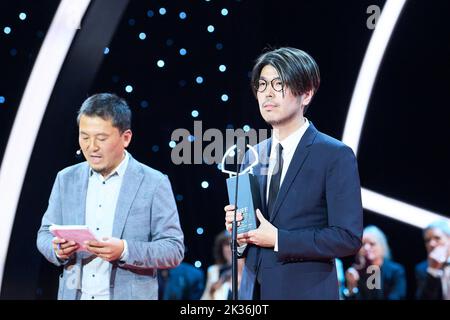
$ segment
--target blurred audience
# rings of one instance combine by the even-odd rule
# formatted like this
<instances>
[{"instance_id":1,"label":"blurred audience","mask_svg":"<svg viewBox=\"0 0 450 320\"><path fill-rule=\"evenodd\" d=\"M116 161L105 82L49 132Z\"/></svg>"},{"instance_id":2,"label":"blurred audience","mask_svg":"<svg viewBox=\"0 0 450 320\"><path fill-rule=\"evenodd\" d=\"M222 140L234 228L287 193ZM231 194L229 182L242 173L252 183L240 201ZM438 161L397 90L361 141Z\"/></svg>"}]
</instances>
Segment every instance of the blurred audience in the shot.
<instances>
[{"instance_id":1,"label":"blurred audience","mask_svg":"<svg viewBox=\"0 0 450 320\"><path fill-rule=\"evenodd\" d=\"M210 290L211 300L232 300L232 271L230 267L227 271L223 272L218 281L212 284ZM238 276L238 289L239 287L243 268L245 264L245 258L239 258L238 261L238 272L237 278Z\"/></svg>"},{"instance_id":2,"label":"blurred audience","mask_svg":"<svg viewBox=\"0 0 450 320\"><path fill-rule=\"evenodd\" d=\"M214 244L213 251L215 263L207 268L207 277L205 289L201 298L203 300L226 300L228 296L228 291L224 285L226 282L227 273L231 271L232 252L231 254L230 242L231 238L229 233L225 230L216 236Z\"/></svg>"},{"instance_id":3,"label":"blurred audience","mask_svg":"<svg viewBox=\"0 0 450 320\"><path fill-rule=\"evenodd\" d=\"M335 263L337 272L337 276L339 292L339 300L343 300L344 299L345 281L345 276L343 262L339 258L335 258Z\"/></svg>"},{"instance_id":4,"label":"blurred audience","mask_svg":"<svg viewBox=\"0 0 450 320\"><path fill-rule=\"evenodd\" d=\"M450 300L450 227L448 221L440 220L431 224L425 229L423 234L427 255L427 259L417 265L415 270L417 282L416 298L423 300Z\"/></svg>"},{"instance_id":5,"label":"blurred audience","mask_svg":"<svg viewBox=\"0 0 450 320\"><path fill-rule=\"evenodd\" d=\"M162 269L158 270L158 282L159 286L158 295L159 300L199 300L201 297L204 290L204 271L188 263L182 262L180 265L172 269Z\"/></svg>"},{"instance_id":6,"label":"blurred audience","mask_svg":"<svg viewBox=\"0 0 450 320\"><path fill-rule=\"evenodd\" d=\"M337 272L341 299L364 300L398 300L406 298L406 278L403 266L393 261L387 239L384 233L377 226L367 226L363 233L362 247L355 258L353 265L345 271L341 259L336 259ZM229 300L232 296L231 261L230 234L225 230L216 236L213 249L215 263L207 268L206 286L204 272L188 263L183 262L177 267L173 269L162 270L158 271L159 289L159 298L163 300ZM427 259L418 264L415 269L417 284L416 299L433 300L450 300L450 224L444 220L439 220L426 227L423 232L423 236L427 254ZM238 285L244 264L244 259L238 259Z\"/></svg>"},{"instance_id":7,"label":"blurred audience","mask_svg":"<svg viewBox=\"0 0 450 320\"><path fill-rule=\"evenodd\" d=\"M368 300L396 300L405 299L406 295L406 280L404 267L399 264L391 260L391 254L385 234L380 229L375 226L367 226L363 232L363 244L358 254L357 254L355 263L346 271L345 275L347 287L344 290L345 299Z\"/></svg>"}]
</instances>

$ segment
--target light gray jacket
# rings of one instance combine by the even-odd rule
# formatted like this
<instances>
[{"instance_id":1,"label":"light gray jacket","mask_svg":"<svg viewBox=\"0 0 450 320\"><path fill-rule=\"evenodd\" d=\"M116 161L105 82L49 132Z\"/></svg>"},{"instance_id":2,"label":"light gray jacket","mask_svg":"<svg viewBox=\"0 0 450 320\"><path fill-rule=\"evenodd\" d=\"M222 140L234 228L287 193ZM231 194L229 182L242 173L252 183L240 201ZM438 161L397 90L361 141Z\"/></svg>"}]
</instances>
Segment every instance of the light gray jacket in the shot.
<instances>
[{"instance_id":1,"label":"light gray jacket","mask_svg":"<svg viewBox=\"0 0 450 320\"><path fill-rule=\"evenodd\" d=\"M177 209L169 180L165 175L135 160L131 156L125 173L118 199L114 220L112 236L118 238L126 240L128 244L128 261L118 261L110 264L111 271L110 288L111 299L158 299L157 268L173 268L182 261L184 254L183 235L180 225ZM76 253L67 261L62 261L57 258L52 246L53 235L49 231L50 224L69 225L85 225L85 211L88 182L89 166L87 161L79 164L66 168L58 173L50 197L48 207L44 215L37 237L37 247L46 259L57 266L65 266L59 281L58 299L75 299L79 298L82 270L82 259L88 257L86 253Z\"/></svg>"}]
</instances>

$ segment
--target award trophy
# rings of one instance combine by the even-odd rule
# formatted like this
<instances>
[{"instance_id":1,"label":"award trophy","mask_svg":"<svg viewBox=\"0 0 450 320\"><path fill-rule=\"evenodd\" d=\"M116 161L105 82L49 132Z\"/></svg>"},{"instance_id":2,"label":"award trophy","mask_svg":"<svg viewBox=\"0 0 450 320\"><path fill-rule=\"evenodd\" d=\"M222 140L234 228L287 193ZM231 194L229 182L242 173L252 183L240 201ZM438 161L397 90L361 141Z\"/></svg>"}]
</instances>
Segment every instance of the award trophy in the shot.
<instances>
[{"instance_id":1,"label":"award trophy","mask_svg":"<svg viewBox=\"0 0 450 320\"><path fill-rule=\"evenodd\" d=\"M232 224L231 250L232 254L232 300L238 300L237 252L238 252L237 233L244 233L257 228L256 210L260 205L260 196L257 178L253 174L253 167L259 163L259 157L257 152L253 146L246 144L245 137L244 142L238 145L243 146L242 150L238 149L237 145L234 145L226 151L221 163L221 171L230 175L226 182L228 191L229 203L235 205L234 218ZM239 159L243 159L245 155L245 145L250 149L256 159L246 169L240 172L239 163ZM230 156L236 148L238 151L236 167L236 172L230 171L225 169L225 159ZM241 212L243 217L239 226L237 226L236 217L236 212ZM240 152L242 155L240 158Z\"/></svg>"},{"instance_id":2,"label":"award trophy","mask_svg":"<svg viewBox=\"0 0 450 320\"><path fill-rule=\"evenodd\" d=\"M229 174L229 178L226 179L229 201L230 204L234 204L237 209L237 213L242 213L243 219L237 229L238 234L250 231L257 228L256 209L260 207L260 196L259 187L257 179L253 174L253 169L259 162L258 154L254 147L248 144L247 146L256 159L245 169L241 172L234 172L225 169L225 159L237 149L237 145L234 145L227 150L223 158L222 157L221 169L223 173Z\"/></svg>"}]
</instances>

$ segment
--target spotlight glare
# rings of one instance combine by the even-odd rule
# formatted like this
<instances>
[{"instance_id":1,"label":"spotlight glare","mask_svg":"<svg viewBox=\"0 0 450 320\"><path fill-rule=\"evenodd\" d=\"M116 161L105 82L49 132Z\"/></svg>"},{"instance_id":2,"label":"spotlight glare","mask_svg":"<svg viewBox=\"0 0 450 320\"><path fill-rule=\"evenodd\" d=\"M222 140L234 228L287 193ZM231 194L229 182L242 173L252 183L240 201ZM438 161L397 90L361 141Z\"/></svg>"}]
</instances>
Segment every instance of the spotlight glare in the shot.
<instances>
[{"instance_id":1,"label":"spotlight glare","mask_svg":"<svg viewBox=\"0 0 450 320\"><path fill-rule=\"evenodd\" d=\"M131 85L127 85L125 88L125 90L127 93L131 93L133 91L133 87Z\"/></svg>"},{"instance_id":2,"label":"spotlight glare","mask_svg":"<svg viewBox=\"0 0 450 320\"><path fill-rule=\"evenodd\" d=\"M214 32L215 29L213 25L209 25L207 28L207 31L211 33Z\"/></svg>"},{"instance_id":3,"label":"spotlight glare","mask_svg":"<svg viewBox=\"0 0 450 320\"><path fill-rule=\"evenodd\" d=\"M161 15L165 15L167 12L167 10L163 7L159 9L160 16Z\"/></svg>"},{"instance_id":4,"label":"spotlight glare","mask_svg":"<svg viewBox=\"0 0 450 320\"><path fill-rule=\"evenodd\" d=\"M201 184L201 186L204 190L205 189L209 187L209 183L207 181L203 181Z\"/></svg>"},{"instance_id":5,"label":"spotlight glare","mask_svg":"<svg viewBox=\"0 0 450 320\"><path fill-rule=\"evenodd\" d=\"M193 110L191 113L191 114L193 118L197 118L199 116L199 112L197 110Z\"/></svg>"},{"instance_id":6,"label":"spotlight glare","mask_svg":"<svg viewBox=\"0 0 450 320\"><path fill-rule=\"evenodd\" d=\"M204 80L201 76L199 76L196 78L196 82L199 84L202 84Z\"/></svg>"},{"instance_id":7,"label":"spotlight glare","mask_svg":"<svg viewBox=\"0 0 450 320\"><path fill-rule=\"evenodd\" d=\"M146 34L143 32L142 31L139 35L139 39L144 40L146 39Z\"/></svg>"},{"instance_id":8,"label":"spotlight glare","mask_svg":"<svg viewBox=\"0 0 450 320\"><path fill-rule=\"evenodd\" d=\"M165 66L165 62L162 60L158 60L157 62L157 66L161 68Z\"/></svg>"},{"instance_id":9,"label":"spotlight glare","mask_svg":"<svg viewBox=\"0 0 450 320\"><path fill-rule=\"evenodd\" d=\"M229 100L229 96L227 94L223 94L221 97L221 99L223 102L227 102Z\"/></svg>"},{"instance_id":10,"label":"spotlight glare","mask_svg":"<svg viewBox=\"0 0 450 320\"><path fill-rule=\"evenodd\" d=\"M221 14L224 16L228 15L228 10L225 8L224 7L221 11Z\"/></svg>"},{"instance_id":11,"label":"spotlight glare","mask_svg":"<svg viewBox=\"0 0 450 320\"><path fill-rule=\"evenodd\" d=\"M25 20L27 16L26 13L22 12L19 14L19 19L23 21L24 20Z\"/></svg>"}]
</instances>

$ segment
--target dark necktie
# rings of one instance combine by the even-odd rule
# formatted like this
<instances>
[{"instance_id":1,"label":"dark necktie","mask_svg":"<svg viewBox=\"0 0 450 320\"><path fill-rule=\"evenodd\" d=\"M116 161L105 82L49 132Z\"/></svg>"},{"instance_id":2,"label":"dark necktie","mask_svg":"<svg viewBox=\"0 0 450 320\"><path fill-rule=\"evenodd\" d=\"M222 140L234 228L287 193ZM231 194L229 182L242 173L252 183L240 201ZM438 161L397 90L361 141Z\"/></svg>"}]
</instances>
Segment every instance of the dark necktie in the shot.
<instances>
[{"instance_id":1,"label":"dark necktie","mask_svg":"<svg viewBox=\"0 0 450 320\"><path fill-rule=\"evenodd\" d=\"M283 168L283 164L282 153L283 148L281 144L277 144L276 149L276 162L271 177L269 189L268 204L268 217L271 217L273 214L274 205L279 191L280 185L281 176Z\"/></svg>"}]
</instances>

